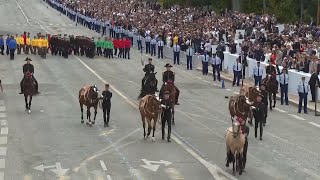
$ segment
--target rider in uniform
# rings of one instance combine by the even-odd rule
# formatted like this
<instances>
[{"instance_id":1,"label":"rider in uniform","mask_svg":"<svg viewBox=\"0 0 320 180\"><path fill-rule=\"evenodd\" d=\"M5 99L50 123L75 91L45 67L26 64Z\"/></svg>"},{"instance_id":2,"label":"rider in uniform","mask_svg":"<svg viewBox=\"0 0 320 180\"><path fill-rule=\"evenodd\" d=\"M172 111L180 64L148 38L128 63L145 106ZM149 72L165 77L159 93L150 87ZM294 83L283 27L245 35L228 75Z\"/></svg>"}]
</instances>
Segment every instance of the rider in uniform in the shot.
<instances>
[{"instance_id":1,"label":"rider in uniform","mask_svg":"<svg viewBox=\"0 0 320 180\"><path fill-rule=\"evenodd\" d=\"M277 88L278 86L278 82L276 78L277 73L276 68L274 65L273 66L271 61L269 61L269 65L267 66L266 67L266 74L271 76L272 80L274 78L276 82Z\"/></svg>"},{"instance_id":2,"label":"rider in uniform","mask_svg":"<svg viewBox=\"0 0 320 180\"><path fill-rule=\"evenodd\" d=\"M144 88L145 82L151 73L154 73L155 69L155 67L152 63L152 58L148 58L148 61L149 63L145 65L144 69L143 67L143 71L145 72L145 75L143 79L142 80L142 85L141 90L145 89Z\"/></svg>"},{"instance_id":3,"label":"rider in uniform","mask_svg":"<svg viewBox=\"0 0 320 180\"><path fill-rule=\"evenodd\" d=\"M34 66L29 62L32 61L31 58L26 58L27 63L23 65L23 74L27 73L25 72L29 72L32 74L32 78L34 81L36 86L35 89L36 87L36 91L37 95L39 93L38 90L38 83L33 74L34 74ZM21 91L19 94L23 94L23 83L25 76L21 81L20 83Z\"/></svg>"},{"instance_id":4,"label":"rider in uniform","mask_svg":"<svg viewBox=\"0 0 320 180\"><path fill-rule=\"evenodd\" d=\"M104 123L104 127L109 127L110 112L111 106L111 102L112 94L109 90L109 84L107 84L105 85L105 89L102 93L101 98L103 100L102 104L103 112Z\"/></svg>"},{"instance_id":5,"label":"rider in uniform","mask_svg":"<svg viewBox=\"0 0 320 180\"><path fill-rule=\"evenodd\" d=\"M170 138L171 132L171 125L172 113L173 103L171 99L169 98L170 94L169 91L165 91L164 94L164 99L161 100L162 113L161 117L162 125L162 140L164 140L165 131L165 127L166 121L168 124L168 128L167 141L170 142L171 142Z\"/></svg>"},{"instance_id":6,"label":"rider in uniform","mask_svg":"<svg viewBox=\"0 0 320 180\"><path fill-rule=\"evenodd\" d=\"M265 104L262 102L263 96L261 93L257 96L257 99L254 105L255 108L253 110L255 121L255 138L257 138L257 131L259 125L260 127L260 140L262 140L263 128L262 122L263 124L265 117Z\"/></svg>"},{"instance_id":7,"label":"rider in uniform","mask_svg":"<svg viewBox=\"0 0 320 180\"><path fill-rule=\"evenodd\" d=\"M164 73L163 71L163 83L165 83L169 81L170 81L174 82L175 80L175 73L170 70L172 66L172 64L171 66L168 62L164 67L168 68L167 69ZM175 85L176 95L176 105L179 105L178 100L180 91L179 90Z\"/></svg>"}]
</instances>

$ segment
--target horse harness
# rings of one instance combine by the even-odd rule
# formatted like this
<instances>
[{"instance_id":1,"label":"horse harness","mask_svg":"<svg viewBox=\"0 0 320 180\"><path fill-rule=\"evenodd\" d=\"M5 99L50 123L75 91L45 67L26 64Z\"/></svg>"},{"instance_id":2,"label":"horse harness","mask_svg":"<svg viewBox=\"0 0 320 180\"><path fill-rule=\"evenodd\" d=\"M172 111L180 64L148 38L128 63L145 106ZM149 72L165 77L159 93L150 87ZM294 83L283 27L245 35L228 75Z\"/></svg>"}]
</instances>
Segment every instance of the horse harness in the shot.
<instances>
[{"instance_id":1,"label":"horse harness","mask_svg":"<svg viewBox=\"0 0 320 180\"><path fill-rule=\"evenodd\" d=\"M233 109L236 114L239 113L244 117L246 114L246 112L242 112L238 109L241 109L239 108L239 104L238 100L239 102L239 98L238 96L236 100L232 102Z\"/></svg>"}]
</instances>

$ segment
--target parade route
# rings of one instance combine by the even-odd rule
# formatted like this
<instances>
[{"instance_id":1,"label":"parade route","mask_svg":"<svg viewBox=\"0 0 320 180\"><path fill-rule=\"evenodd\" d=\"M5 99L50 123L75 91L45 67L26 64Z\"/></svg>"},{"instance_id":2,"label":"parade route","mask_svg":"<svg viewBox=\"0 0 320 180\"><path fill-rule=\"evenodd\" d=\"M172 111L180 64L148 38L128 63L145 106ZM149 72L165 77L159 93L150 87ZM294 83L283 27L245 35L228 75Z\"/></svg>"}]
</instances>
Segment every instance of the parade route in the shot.
<instances>
[{"instance_id":1,"label":"parade route","mask_svg":"<svg viewBox=\"0 0 320 180\"><path fill-rule=\"evenodd\" d=\"M136 49L131 48L131 60L118 58L108 59L99 56L92 59L70 55L68 59L48 54L46 59L42 59L38 56L29 55L35 68L35 76L39 83L40 94L34 97L31 109L33 113L27 114L24 109L24 98L19 93L19 86L22 76L22 66L27 55L16 55L14 61L10 61L8 56L0 56L0 76L5 91L0 96L0 179L50 180L57 179L96 180L128 180L132 179L147 180L183 179L188 180L230 179L253 180L294 179L292 180L319 179L320 143L317 139L320 129L320 118L309 114L297 114L296 106L281 106L278 101L276 109L269 113L263 141L254 138L254 128L250 128L248 156L246 171L241 175L232 176L232 168L225 168L226 152L224 138L225 130L231 125L228 107L228 97L235 95L239 91L239 87L231 87L230 83L226 82L226 89L222 89L219 82L214 83L211 76L203 76L197 71L187 71L185 66L175 66L172 70L176 72L176 84L181 92L180 105L176 107L176 124L173 128L172 142L162 141L160 126L156 129L155 142L143 139L143 132L140 114L137 108L137 98L143 73L140 60L141 55ZM47 6L46 2L34 0L5 1L0 6L0 34L20 34L28 30L33 37L37 32L55 34L72 34L98 37L98 34L72 22L65 16ZM80 123L80 110L78 100L79 89L86 84L96 84L101 91L105 83L109 83L113 93L110 124L108 128L103 128L102 109L98 110L96 124L91 127ZM161 82L161 73L165 70L164 66L169 60L160 60L153 58L157 73L157 79ZM145 62L148 56L142 55Z\"/></svg>"}]
</instances>

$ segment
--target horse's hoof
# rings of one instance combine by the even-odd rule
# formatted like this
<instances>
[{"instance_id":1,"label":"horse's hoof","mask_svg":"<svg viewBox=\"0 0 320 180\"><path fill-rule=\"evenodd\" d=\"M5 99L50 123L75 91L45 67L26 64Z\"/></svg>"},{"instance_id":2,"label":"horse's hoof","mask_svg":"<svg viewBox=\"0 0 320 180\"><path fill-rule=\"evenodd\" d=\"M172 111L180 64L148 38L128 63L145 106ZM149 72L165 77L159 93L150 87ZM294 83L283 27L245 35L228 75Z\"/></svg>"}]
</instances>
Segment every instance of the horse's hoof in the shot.
<instances>
[{"instance_id":1,"label":"horse's hoof","mask_svg":"<svg viewBox=\"0 0 320 180\"><path fill-rule=\"evenodd\" d=\"M30 108L28 111L29 115L31 112Z\"/></svg>"},{"instance_id":2,"label":"horse's hoof","mask_svg":"<svg viewBox=\"0 0 320 180\"><path fill-rule=\"evenodd\" d=\"M89 124L90 127L92 127L92 124Z\"/></svg>"},{"instance_id":3,"label":"horse's hoof","mask_svg":"<svg viewBox=\"0 0 320 180\"><path fill-rule=\"evenodd\" d=\"M145 140L148 138L144 137L144 141Z\"/></svg>"},{"instance_id":4,"label":"horse's hoof","mask_svg":"<svg viewBox=\"0 0 320 180\"><path fill-rule=\"evenodd\" d=\"M152 142L156 141L155 140L154 136L153 138L152 136Z\"/></svg>"},{"instance_id":5,"label":"horse's hoof","mask_svg":"<svg viewBox=\"0 0 320 180\"><path fill-rule=\"evenodd\" d=\"M93 121L92 124L95 124L95 121Z\"/></svg>"},{"instance_id":6,"label":"horse's hoof","mask_svg":"<svg viewBox=\"0 0 320 180\"><path fill-rule=\"evenodd\" d=\"M89 122L86 122L86 125L89 125Z\"/></svg>"},{"instance_id":7,"label":"horse's hoof","mask_svg":"<svg viewBox=\"0 0 320 180\"><path fill-rule=\"evenodd\" d=\"M84 124L84 121L81 121L82 124Z\"/></svg>"}]
</instances>

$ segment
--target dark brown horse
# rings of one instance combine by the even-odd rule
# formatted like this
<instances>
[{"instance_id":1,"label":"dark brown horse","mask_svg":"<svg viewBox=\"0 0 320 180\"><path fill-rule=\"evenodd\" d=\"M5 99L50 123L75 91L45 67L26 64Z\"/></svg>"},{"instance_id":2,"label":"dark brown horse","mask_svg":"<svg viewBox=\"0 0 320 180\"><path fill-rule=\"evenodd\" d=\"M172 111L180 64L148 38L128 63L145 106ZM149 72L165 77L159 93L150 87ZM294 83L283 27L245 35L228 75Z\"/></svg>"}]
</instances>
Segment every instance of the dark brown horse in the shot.
<instances>
[{"instance_id":1,"label":"dark brown horse","mask_svg":"<svg viewBox=\"0 0 320 180\"><path fill-rule=\"evenodd\" d=\"M263 84L264 82L266 89L268 93L269 99L269 103L270 101L269 106L270 110L272 110L272 108L275 108L276 102L276 95L278 91L278 82L276 78L276 77L269 75L267 75L266 78L265 77L262 81ZM272 104L272 98L273 100L273 107Z\"/></svg>"},{"instance_id":2,"label":"dark brown horse","mask_svg":"<svg viewBox=\"0 0 320 180\"><path fill-rule=\"evenodd\" d=\"M144 138L146 139L145 121L147 120L148 126L148 131L147 136L148 138L151 132L151 128L153 129L152 140L153 141L155 140L154 135L157 121L160 117L161 111L161 104L159 99L153 95L146 95L140 100L139 105L139 110L140 112L143 125L144 133Z\"/></svg>"},{"instance_id":3,"label":"dark brown horse","mask_svg":"<svg viewBox=\"0 0 320 180\"><path fill-rule=\"evenodd\" d=\"M25 103L26 111L28 111L28 113L31 113L31 106L32 98L35 93L35 83L32 78L32 74L30 72L26 72L24 78L23 83L23 87L24 91L23 91L25 99ZM28 96L29 98L29 103L28 100Z\"/></svg>"},{"instance_id":4,"label":"dark brown horse","mask_svg":"<svg viewBox=\"0 0 320 180\"><path fill-rule=\"evenodd\" d=\"M80 89L79 94L79 100L81 111L81 123L84 123L83 116L83 106L84 104L87 108L87 118L88 122L86 124L90 126L92 126L92 124L95 124L95 118L96 120L98 101L99 103L98 91L97 87L95 85L93 86L87 85ZM95 110L94 119L91 123L91 114L90 110L92 106Z\"/></svg>"},{"instance_id":5,"label":"dark brown horse","mask_svg":"<svg viewBox=\"0 0 320 180\"><path fill-rule=\"evenodd\" d=\"M174 116L175 113L174 108L177 100L176 97L177 95L176 88L173 82L169 81L169 82L163 84L160 90L160 99L164 99L163 94L165 91L169 91L170 94L169 99L171 99L173 103L172 112L172 124L175 125Z\"/></svg>"},{"instance_id":6,"label":"dark brown horse","mask_svg":"<svg viewBox=\"0 0 320 180\"><path fill-rule=\"evenodd\" d=\"M253 115L251 106L252 104L252 102L248 102L250 101L243 95L235 95L237 96L232 96L230 97L229 106L229 110L231 117L232 122L235 117L239 117L244 120L246 121L249 117L249 124L252 124Z\"/></svg>"},{"instance_id":7,"label":"dark brown horse","mask_svg":"<svg viewBox=\"0 0 320 180\"><path fill-rule=\"evenodd\" d=\"M251 103L256 101L256 99L260 92L261 92L258 88L249 86L247 85L245 85L241 87L240 92L239 94L242 95L244 95Z\"/></svg>"},{"instance_id":8,"label":"dark brown horse","mask_svg":"<svg viewBox=\"0 0 320 180\"><path fill-rule=\"evenodd\" d=\"M154 95L157 89L157 80L155 74L156 76L157 72L155 73L150 73L146 79L144 87L141 91L139 97L138 95L138 99L140 99L146 95Z\"/></svg>"}]
</instances>

